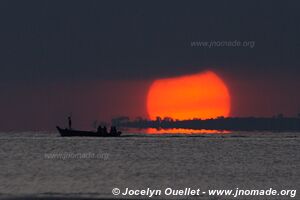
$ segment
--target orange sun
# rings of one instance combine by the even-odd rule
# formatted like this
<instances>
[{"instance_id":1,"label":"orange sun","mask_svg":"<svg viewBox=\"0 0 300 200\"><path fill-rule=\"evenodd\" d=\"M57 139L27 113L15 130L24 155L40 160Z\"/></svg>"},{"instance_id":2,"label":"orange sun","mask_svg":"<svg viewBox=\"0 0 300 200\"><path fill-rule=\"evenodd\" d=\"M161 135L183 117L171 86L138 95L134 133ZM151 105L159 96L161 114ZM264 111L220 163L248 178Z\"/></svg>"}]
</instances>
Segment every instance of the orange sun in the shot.
<instances>
[{"instance_id":1,"label":"orange sun","mask_svg":"<svg viewBox=\"0 0 300 200\"><path fill-rule=\"evenodd\" d=\"M221 116L227 117L230 112L230 96L227 88L225 84L221 79L221 78L211 71L206 71L206 72L190 75L177 77L173 78L159 79L153 82L148 92L147 101L147 109L149 117L153 120L158 116L162 118L169 117L181 120L186 119L199 118L203 119Z\"/></svg>"}]
</instances>

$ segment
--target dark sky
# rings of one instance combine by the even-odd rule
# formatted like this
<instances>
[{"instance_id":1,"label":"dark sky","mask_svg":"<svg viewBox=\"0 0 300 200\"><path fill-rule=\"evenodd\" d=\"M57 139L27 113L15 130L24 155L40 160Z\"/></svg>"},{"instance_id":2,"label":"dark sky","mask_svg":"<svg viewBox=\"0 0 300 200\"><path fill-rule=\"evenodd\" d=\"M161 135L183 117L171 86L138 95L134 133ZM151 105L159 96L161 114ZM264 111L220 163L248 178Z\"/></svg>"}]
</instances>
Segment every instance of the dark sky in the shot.
<instances>
[{"instance_id":1,"label":"dark sky","mask_svg":"<svg viewBox=\"0 0 300 200\"><path fill-rule=\"evenodd\" d=\"M217 72L228 85L232 98L232 116L268 116L279 113L294 115L300 111L300 95L298 91L300 86L300 39L300 1L251 0L237 1L111 1L90 0L80 1L46 1L42 0L32 1L1 0L0 5L0 85L1 92L0 107L0 130L13 130L52 129L58 123L62 123L67 114L71 111L81 127L88 127L91 120L108 121L112 117L120 115L139 116L147 116L144 106L145 95L152 80L162 77L169 77L199 72L208 69ZM191 47L192 41L255 41L254 48L244 47Z\"/></svg>"}]
</instances>

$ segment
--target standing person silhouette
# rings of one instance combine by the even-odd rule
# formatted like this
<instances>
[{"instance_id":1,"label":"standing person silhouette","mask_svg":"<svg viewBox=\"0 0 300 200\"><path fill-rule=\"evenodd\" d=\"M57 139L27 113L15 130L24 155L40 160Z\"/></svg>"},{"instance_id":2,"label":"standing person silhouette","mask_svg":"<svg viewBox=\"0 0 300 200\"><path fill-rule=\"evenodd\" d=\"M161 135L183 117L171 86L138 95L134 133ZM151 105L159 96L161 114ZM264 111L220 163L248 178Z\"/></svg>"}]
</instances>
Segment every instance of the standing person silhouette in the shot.
<instances>
[{"instance_id":1,"label":"standing person silhouette","mask_svg":"<svg viewBox=\"0 0 300 200\"><path fill-rule=\"evenodd\" d=\"M68 118L68 123L69 129L72 129L72 120L70 115Z\"/></svg>"}]
</instances>

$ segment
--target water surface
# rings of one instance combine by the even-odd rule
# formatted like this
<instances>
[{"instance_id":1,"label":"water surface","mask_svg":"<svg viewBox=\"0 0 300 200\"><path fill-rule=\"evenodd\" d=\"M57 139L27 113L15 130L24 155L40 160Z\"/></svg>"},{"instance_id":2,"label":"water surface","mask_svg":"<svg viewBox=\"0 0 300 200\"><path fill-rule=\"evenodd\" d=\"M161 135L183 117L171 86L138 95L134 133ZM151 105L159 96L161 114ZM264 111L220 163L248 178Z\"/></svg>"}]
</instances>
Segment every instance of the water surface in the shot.
<instances>
[{"instance_id":1,"label":"water surface","mask_svg":"<svg viewBox=\"0 0 300 200\"><path fill-rule=\"evenodd\" d=\"M300 137L299 133L241 132L221 134L212 133L202 134L162 134L128 133L119 138L62 138L55 132L12 132L8 133L0 133L0 193L2 198L13 197L66 197L113 198L111 191L115 186L123 190L127 187L138 189L146 188L161 189L168 187L178 188L193 187L219 189L250 188L267 189L271 187L281 189L300 189ZM204 196L199 199L212 199Z\"/></svg>"}]
</instances>

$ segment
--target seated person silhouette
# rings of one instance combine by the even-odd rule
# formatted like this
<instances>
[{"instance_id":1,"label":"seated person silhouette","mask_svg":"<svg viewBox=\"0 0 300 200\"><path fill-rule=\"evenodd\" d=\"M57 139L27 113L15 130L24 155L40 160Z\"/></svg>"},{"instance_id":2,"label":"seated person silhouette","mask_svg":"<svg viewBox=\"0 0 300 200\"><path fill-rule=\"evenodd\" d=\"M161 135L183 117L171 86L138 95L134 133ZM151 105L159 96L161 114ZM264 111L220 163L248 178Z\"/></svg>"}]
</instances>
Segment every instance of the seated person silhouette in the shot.
<instances>
[{"instance_id":1,"label":"seated person silhouette","mask_svg":"<svg viewBox=\"0 0 300 200\"><path fill-rule=\"evenodd\" d=\"M99 125L97 129L97 133L102 133L102 127Z\"/></svg>"},{"instance_id":2,"label":"seated person silhouette","mask_svg":"<svg viewBox=\"0 0 300 200\"><path fill-rule=\"evenodd\" d=\"M109 133L107 131L107 127L105 125L103 128L104 135L105 134Z\"/></svg>"},{"instance_id":3,"label":"seated person silhouette","mask_svg":"<svg viewBox=\"0 0 300 200\"><path fill-rule=\"evenodd\" d=\"M110 133L111 134L116 134L117 132L116 127L115 126L111 126Z\"/></svg>"}]
</instances>

